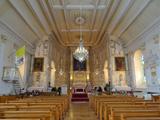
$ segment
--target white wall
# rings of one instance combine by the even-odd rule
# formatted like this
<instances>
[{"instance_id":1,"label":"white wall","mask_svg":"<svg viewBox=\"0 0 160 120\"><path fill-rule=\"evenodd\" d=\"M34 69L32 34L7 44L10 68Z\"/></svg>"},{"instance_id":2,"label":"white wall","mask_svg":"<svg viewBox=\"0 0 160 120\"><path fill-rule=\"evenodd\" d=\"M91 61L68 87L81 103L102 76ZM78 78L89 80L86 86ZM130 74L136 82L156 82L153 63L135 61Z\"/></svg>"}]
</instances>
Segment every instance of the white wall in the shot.
<instances>
[{"instance_id":1,"label":"white wall","mask_svg":"<svg viewBox=\"0 0 160 120\"><path fill-rule=\"evenodd\" d=\"M0 39L0 95L5 95L3 94L9 95L7 94L12 94L14 93L12 85L12 83L8 83L3 81L2 79L3 71L3 67L14 67L15 65L15 51L19 48L25 45L27 49L28 52L29 50L28 55L31 51L32 53L32 49L22 40L6 27L0 22L0 35L1 35L5 36L6 40L5 41L1 41ZM26 83L27 77L26 79L27 73L26 75L27 71L26 66L28 65L26 61L25 71L24 69L25 73L26 72L23 77L22 80L25 80Z\"/></svg>"},{"instance_id":2,"label":"white wall","mask_svg":"<svg viewBox=\"0 0 160 120\"><path fill-rule=\"evenodd\" d=\"M134 66L133 62L134 63L133 59L135 51L139 49L142 50L144 58L145 64L145 74L147 82L147 91L149 91L160 92L160 21L155 24L149 29L145 31L142 35L137 38L136 40L129 44L126 50L129 56L129 62L131 67L129 71L130 71L130 82L134 84L133 86L131 87L136 88L135 83L135 79Z\"/></svg>"}]
</instances>

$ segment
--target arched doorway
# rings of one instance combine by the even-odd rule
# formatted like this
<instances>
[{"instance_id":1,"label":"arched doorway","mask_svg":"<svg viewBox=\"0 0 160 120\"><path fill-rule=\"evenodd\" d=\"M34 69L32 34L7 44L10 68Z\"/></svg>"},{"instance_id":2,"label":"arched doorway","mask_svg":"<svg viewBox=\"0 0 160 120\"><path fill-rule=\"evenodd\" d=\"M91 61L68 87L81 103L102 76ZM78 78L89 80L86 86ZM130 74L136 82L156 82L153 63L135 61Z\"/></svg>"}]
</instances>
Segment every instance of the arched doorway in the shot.
<instances>
[{"instance_id":1,"label":"arched doorway","mask_svg":"<svg viewBox=\"0 0 160 120\"><path fill-rule=\"evenodd\" d=\"M135 82L136 88L145 88L146 86L146 80L144 72L144 59L143 54L141 50L137 50L134 55L134 63L135 77Z\"/></svg>"}]
</instances>

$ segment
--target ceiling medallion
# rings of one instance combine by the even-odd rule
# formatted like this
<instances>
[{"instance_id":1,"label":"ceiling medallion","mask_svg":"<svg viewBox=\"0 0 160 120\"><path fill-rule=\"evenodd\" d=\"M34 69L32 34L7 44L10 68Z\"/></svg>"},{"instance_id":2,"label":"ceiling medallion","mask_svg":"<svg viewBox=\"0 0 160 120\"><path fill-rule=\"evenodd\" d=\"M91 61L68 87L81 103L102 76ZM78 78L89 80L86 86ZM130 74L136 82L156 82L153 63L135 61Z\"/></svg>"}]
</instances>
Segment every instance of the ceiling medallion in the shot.
<instances>
[{"instance_id":1,"label":"ceiling medallion","mask_svg":"<svg viewBox=\"0 0 160 120\"><path fill-rule=\"evenodd\" d=\"M76 18L75 21L76 24L81 25L85 23L85 18L84 18L80 16Z\"/></svg>"}]
</instances>

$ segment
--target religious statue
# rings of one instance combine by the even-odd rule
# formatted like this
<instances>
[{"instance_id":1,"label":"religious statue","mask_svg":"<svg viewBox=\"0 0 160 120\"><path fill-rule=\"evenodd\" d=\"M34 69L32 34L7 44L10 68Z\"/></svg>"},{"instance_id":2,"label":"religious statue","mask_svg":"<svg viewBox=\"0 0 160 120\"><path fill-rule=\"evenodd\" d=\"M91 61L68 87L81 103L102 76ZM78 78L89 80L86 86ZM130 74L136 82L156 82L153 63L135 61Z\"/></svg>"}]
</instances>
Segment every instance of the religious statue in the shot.
<instances>
[{"instance_id":1,"label":"religious statue","mask_svg":"<svg viewBox=\"0 0 160 120\"><path fill-rule=\"evenodd\" d=\"M119 77L118 86L126 86L126 81L124 79L123 74L119 74Z\"/></svg>"}]
</instances>

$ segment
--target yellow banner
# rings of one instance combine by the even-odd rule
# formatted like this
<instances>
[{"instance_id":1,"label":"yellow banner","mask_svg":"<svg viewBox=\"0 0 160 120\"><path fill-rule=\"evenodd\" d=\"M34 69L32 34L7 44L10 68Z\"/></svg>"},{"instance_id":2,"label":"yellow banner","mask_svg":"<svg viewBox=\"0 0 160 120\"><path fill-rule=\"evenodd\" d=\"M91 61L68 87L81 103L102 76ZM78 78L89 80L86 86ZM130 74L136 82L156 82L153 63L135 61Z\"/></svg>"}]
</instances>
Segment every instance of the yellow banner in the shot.
<instances>
[{"instance_id":1,"label":"yellow banner","mask_svg":"<svg viewBox=\"0 0 160 120\"><path fill-rule=\"evenodd\" d=\"M24 45L23 47L17 50L16 53L16 57L19 58L25 56L25 52L26 50Z\"/></svg>"}]
</instances>

